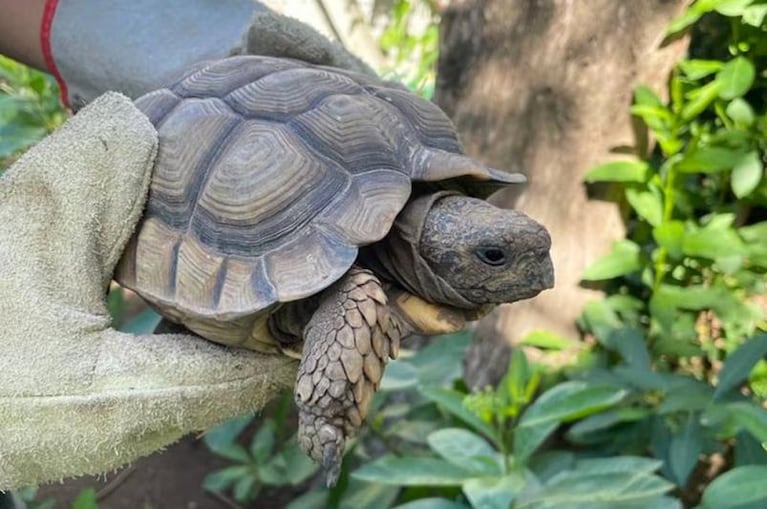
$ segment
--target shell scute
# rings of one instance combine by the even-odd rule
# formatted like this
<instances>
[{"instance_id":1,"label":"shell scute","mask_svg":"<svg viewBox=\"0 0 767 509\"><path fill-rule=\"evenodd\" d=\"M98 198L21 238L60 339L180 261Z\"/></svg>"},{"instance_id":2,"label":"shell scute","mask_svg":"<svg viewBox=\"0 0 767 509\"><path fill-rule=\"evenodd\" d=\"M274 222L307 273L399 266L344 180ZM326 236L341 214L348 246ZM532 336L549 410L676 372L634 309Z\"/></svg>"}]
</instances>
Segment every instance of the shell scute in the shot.
<instances>
[{"instance_id":1,"label":"shell scute","mask_svg":"<svg viewBox=\"0 0 767 509\"><path fill-rule=\"evenodd\" d=\"M222 97L234 90L274 73L290 69L306 67L305 63L296 60L269 58L254 58L250 56L237 56L219 60L203 62L169 89L183 98L200 97Z\"/></svg>"},{"instance_id":2,"label":"shell scute","mask_svg":"<svg viewBox=\"0 0 767 509\"><path fill-rule=\"evenodd\" d=\"M356 174L375 169L389 169L409 173L402 149L407 134L400 120L383 106L371 101L369 97L363 96L334 95L321 100L314 109L296 116L288 124L299 136L302 141L313 150L341 164L348 173Z\"/></svg>"},{"instance_id":3,"label":"shell scute","mask_svg":"<svg viewBox=\"0 0 767 509\"><path fill-rule=\"evenodd\" d=\"M398 117L409 124L417 134L419 142L428 147L456 153L463 153L463 148L457 136L453 123L441 109L431 102L422 100L408 91L386 87L369 87L368 90L376 96L401 112Z\"/></svg>"},{"instance_id":4,"label":"shell scute","mask_svg":"<svg viewBox=\"0 0 767 509\"><path fill-rule=\"evenodd\" d=\"M189 99L182 102L166 118L158 130L159 136L159 147L150 188L150 198L148 202L148 215L160 218L173 228L184 229L188 224L204 180L208 174L207 169L233 130L242 120L224 103L218 99Z\"/></svg>"},{"instance_id":5,"label":"shell scute","mask_svg":"<svg viewBox=\"0 0 767 509\"><path fill-rule=\"evenodd\" d=\"M280 72L276 72L244 85L230 92L224 99L233 109L248 118L261 118L284 122L315 107L320 100L333 95L350 95L364 93L363 88L347 77L334 73L305 68L293 68Z\"/></svg>"},{"instance_id":6,"label":"shell scute","mask_svg":"<svg viewBox=\"0 0 767 509\"><path fill-rule=\"evenodd\" d=\"M326 208L335 197L342 195L349 183L349 175L336 164L318 159L288 129L259 121L247 121L233 135L227 147L210 166L206 183L199 196L197 208L192 218L190 230L205 244L225 254L254 258L279 249Z\"/></svg>"}]
</instances>

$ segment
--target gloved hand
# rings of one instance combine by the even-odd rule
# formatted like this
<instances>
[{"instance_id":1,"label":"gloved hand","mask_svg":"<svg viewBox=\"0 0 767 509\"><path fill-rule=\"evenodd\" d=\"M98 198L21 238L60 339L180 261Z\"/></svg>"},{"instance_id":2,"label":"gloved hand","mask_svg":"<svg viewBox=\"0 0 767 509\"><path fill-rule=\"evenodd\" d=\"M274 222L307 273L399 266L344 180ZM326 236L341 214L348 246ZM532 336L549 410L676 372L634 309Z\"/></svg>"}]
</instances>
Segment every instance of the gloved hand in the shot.
<instances>
[{"instance_id":1,"label":"gloved hand","mask_svg":"<svg viewBox=\"0 0 767 509\"><path fill-rule=\"evenodd\" d=\"M59 82L64 100L76 110L106 91L119 91L134 99L172 81L174 77L197 62L239 54L252 54L291 58L371 74L375 74L368 66L337 43L332 42L304 23L274 12L259 2L251 0L162 0L134 0L130 2L105 2L98 0L48 0L42 25L41 39L48 69L54 74Z\"/></svg>"},{"instance_id":2,"label":"gloved hand","mask_svg":"<svg viewBox=\"0 0 767 509\"><path fill-rule=\"evenodd\" d=\"M0 178L0 491L70 476L103 472L167 445L190 431L203 429L225 419L258 409L275 393L294 384L296 362L286 357L269 357L242 350L232 350L185 335L132 336L112 330L104 298L114 266L141 215L157 145L157 134L146 118L123 96L112 93L102 96L27 153Z\"/></svg>"}]
</instances>

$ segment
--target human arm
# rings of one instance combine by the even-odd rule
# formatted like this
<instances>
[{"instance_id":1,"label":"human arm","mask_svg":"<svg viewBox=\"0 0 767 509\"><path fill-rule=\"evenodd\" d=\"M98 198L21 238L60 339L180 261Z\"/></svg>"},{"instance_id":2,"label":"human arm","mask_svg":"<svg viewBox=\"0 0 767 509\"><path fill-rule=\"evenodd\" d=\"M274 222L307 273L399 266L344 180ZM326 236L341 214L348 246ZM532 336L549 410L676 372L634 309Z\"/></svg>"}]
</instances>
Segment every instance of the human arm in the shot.
<instances>
[{"instance_id":1,"label":"human arm","mask_svg":"<svg viewBox=\"0 0 767 509\"><path fill-rule=\"evenodd\" d=\"M105 2L101 0L31 0L27 2L0 0L0 5L6 4L0 24L0 45L8 55L54 74L61 88L64 102L78 109L106 91L118 91L134 98L160 87L197 62L239 54L255 54L291 58L363 72L373 73L369 67L337 43L332 42L307 25L272 11L259 2L251 0L221 0L213 3L208 0L134 0L130 2Z\"/></svg>"},{"instance_id":2,"label":"human arm","mask_svg":"<svg viewBox=\"0 0 767 509\"><path fill-rule=\"evenodd\" d=\"M12 0L0 0L0 45L0 53L42 70L47 70L40 40L40 29L47 0L28 0L24 1Z\"/></svg>"}]
</instances>

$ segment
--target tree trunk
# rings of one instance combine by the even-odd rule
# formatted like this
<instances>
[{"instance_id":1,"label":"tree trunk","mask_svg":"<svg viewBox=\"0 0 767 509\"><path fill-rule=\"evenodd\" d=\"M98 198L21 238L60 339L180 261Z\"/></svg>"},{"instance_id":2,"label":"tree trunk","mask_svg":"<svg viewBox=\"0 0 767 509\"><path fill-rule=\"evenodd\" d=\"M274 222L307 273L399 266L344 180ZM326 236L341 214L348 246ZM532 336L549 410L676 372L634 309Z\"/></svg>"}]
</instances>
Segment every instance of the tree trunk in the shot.
<instances>
[{"instance_id":1,"label":"tree trunk","mask_svg":"<svg viewBox=\"0 0 767 509\"><path fill-rule=\"evenodd\" d=\"M545 329L566 337L577 338L575 322L586 301L600 296L597 292L578 286L583 270L625 233L619 209L613 202L589 200L581 177L591 166L615 157L610 152L638 152L643 142L636 137L629 111L633 88L641 82L662 93L672 66L686 50L686 39L663 45L666 26L689 3L684 0L475 0L456 2L443 13L436 101L455 121L468 153L495 167L524 172L530 181L525 188L506 190L493 198L498 205L519 208L548 227L553 239L552 255L557 277L556 288L528 301L514 304L488 318L496 323L478 329L494 332L508 342L522 337L533 330ZM474 360L474 364L485 367L491 359Z\"/></svg>"}]
</instances>

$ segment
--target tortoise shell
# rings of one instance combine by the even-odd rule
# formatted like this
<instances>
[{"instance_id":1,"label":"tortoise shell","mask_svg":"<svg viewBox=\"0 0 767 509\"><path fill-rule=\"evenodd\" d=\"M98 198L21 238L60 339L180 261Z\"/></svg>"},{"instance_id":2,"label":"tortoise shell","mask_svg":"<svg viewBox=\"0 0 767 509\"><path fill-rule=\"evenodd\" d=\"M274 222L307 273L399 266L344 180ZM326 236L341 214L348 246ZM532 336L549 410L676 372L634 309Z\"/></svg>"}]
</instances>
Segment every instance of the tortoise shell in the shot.
<instances>
[{"instance_id":1,"label":"tortoise shell","mask_svg":"<svg viewBox=\"0 0 767 509\"><path fill-rule=\"evenodd\" d=\"M487 168L464 156L452 123L439 108L405 90L365 75L291 60L256 56L239 56L201 64L172 85L143 96L134 102L159 130L159 145L145 214L118 267L116 280L137 292L166 315L217 341L243 343L230 337L231 328L252 326L248 318L281 303L313 296L340 278L352 265L360 247L383 239L412 193L413 182L461 182L464 188L481 196L498 187L474 184L505 184L523 181L523 177Z\"/></svg>"}]
</instances>

